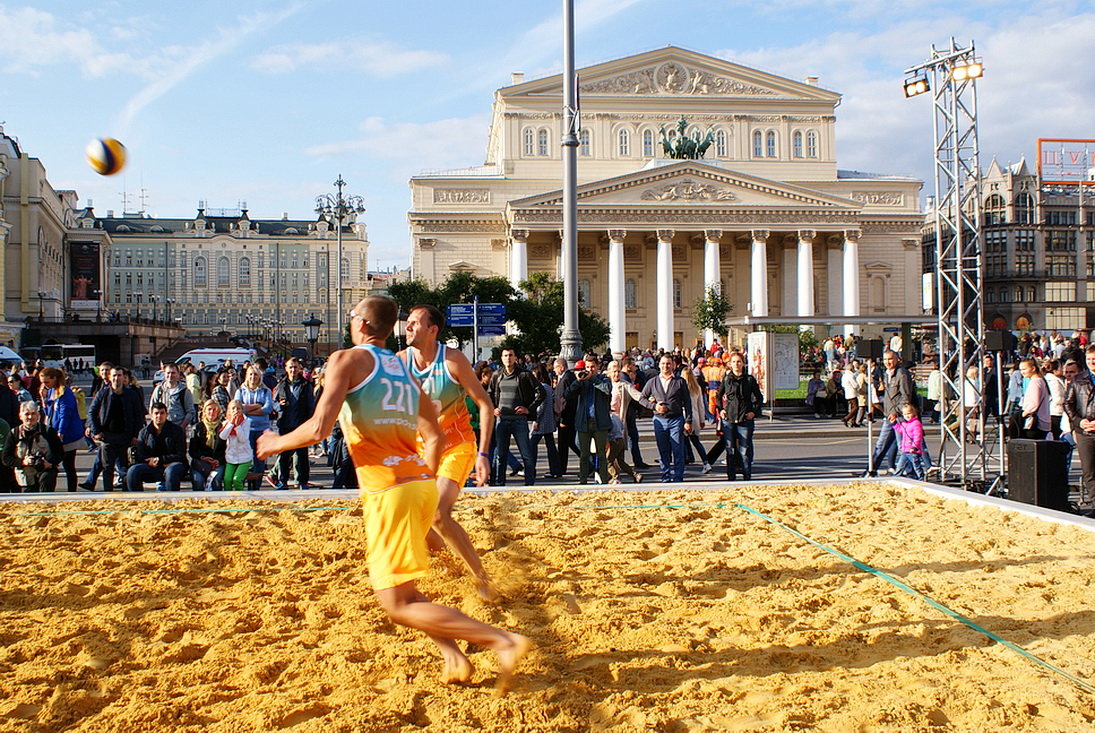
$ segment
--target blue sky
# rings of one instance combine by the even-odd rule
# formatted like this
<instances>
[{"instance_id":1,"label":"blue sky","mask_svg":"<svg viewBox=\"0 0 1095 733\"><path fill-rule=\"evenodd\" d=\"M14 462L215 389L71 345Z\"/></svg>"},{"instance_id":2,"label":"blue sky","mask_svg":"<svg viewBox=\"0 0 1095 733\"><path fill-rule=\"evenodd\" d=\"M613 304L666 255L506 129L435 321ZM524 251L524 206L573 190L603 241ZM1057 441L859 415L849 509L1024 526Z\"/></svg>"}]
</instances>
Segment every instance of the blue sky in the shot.
<instances>
[{"instance_id":1,"label":"blue sky","mask_svg":"<svg viewBox=\"0 0 1095 733\"><path fill-rule=\"evenodd\" d=\"M0 121L28 153L43 160L53 185L93 199L97 213L122 210L122 190L128 191L135 211L140 188L147 190L146 210L159 216L190 216L201 198L212 208L233 208L245 200L254 218L311 217L315 195L328 192L339 173L366 201L372 268L407 265L410 247L406 221L409 176L421 170L482 164L492 95L517 70L533 78L561 70L561 0L418 1L308 0L160 3L88 0L23 4L0 1ZM1095 137L1095 9L1090 2L1043 1L766 0L577 0L576 56L579 67L672 44L797 79L818 75L822 86L845 95L838 111L838 167L922 177L931 193L931 117L928 96L906 101L901 90L904 69L926 59L932 46L974 40L987 68L979 89L982 162L1032 160L1037 137ZM83 146L95 136L116 136L128 146L131 161L124 174L106 179L93 174L83 161Z\"/></svg>"}]
</instances>

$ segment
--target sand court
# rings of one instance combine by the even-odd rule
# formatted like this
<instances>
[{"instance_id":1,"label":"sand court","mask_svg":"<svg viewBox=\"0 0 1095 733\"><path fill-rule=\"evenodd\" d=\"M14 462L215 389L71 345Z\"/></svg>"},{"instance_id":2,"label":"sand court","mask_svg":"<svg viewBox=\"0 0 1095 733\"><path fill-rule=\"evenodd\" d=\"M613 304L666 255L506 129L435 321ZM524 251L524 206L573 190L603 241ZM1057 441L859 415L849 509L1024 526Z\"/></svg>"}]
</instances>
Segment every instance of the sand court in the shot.
<instances>
[{"instance_id":1,"label":"sand court","mask_svg":"<svg viewBox=\"0 0 1095 733\"><path fill-rule=\"evenodd\" d=\"M1089 731L1095 723L1095 534L1084 528L928 493L908 483L720 485L708 490L587 493L512 492L465 496L455 510L501 587L502 601L483 603L457 558L442 554L421 588L437 600L531 637L536 646L523 662L510 695L494 697L494 654L480 650L469 654L477 668L469 687L439 685L440 660L428 639L389 623L370 592L359 503L342 495L286 501L239 498L2 504L0 513L0 730L454 730L811 730L846 731L995 730Z\"/></svg>"}]
</instances>

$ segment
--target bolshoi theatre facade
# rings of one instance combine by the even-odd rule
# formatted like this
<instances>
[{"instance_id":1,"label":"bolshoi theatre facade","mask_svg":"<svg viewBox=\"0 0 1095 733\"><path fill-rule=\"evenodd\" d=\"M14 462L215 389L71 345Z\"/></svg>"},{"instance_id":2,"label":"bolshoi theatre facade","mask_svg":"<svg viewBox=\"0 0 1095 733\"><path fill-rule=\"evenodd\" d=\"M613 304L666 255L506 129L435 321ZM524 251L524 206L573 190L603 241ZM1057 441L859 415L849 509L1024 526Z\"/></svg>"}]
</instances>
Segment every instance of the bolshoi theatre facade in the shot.
<instances>
[{"instance_id":1,"label":"bolshoi theatre facade","mask_svg":"<svg viewBox=\"0 0 1095 733\"><path fill-rule=\"evenodd\" d=\"M581 131L578 164L577 288L582 304L606 318L613 330L609 348L688 346L705 336L692 324L693 308L710 286L719 288L732 305L730 321L742 324L821 317L820 333L846 331L845 323L921 312L921 182L913 178L838 170L835 147L835 111L841 96L818 85L816 77L799 82L672 46L580 69ZM560 273L562 264L562 113L562 75L527 81L515 73L512 84L496 91L484 165L465 169L424 173L411 179L412 274L436 286L456 271L508 276L515 285L534 272ZM664 158L661 128L672 136L682 116L692 137L710 136L710 146L701 160ZM853 330L874 336L882 327L856 326Z\"/></svg>"}]
</instances>

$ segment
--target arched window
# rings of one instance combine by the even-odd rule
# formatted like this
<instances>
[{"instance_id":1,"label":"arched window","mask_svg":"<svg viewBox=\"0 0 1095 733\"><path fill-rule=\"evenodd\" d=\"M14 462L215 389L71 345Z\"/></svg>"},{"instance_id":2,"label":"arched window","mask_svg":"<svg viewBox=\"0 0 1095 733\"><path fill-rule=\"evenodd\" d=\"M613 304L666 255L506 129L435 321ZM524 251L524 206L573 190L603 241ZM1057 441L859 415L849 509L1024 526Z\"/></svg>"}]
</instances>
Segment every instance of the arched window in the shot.
<instances>
[{"instance_id":1,"label":"arched window","mask_svg":"<svg viewBox=\"0 0 1095 733\"><path fill-rule=\"evenodd\" d=\"M985 225L991 225L1006 223L1006 200L1000 194L991 194L986 200L984 205Z\"/></svg>"},{"instance_id":2,"label":"arched window","mask_svg":"<svg viewBox=\"0 0 1095 733\"><path fill-rule=\"evenodd\" d=\"M537 155L542 156L548 156L549 152L549 134L547 129L540 129L538 134Z\"/></svg>"},{"instance_id":3,"label":"arched window","mask_svg":"<svg viewBox=\"0 0 1095 733\"><path fill-rule=\"evenodd\" d=\"M1033 197L1028 193L1020 193L1015 200L1015 214L1017 223L1029 224L1034 222L1035 210Z\"/></svg>"},{"instance_id":4,"label":"arched window","mask_svg":"<svg viewBox=\"0 0 1095 733\"><path fill-rule=\"evenodd\" d=\"M642 155L646 158L652 158L654 155L654 134L652 130L644 130L642 134Z\"/></svg>"},{"instance_id":5,"label":"arched window","mask_svg":"<svg viewBox=\"0 0 1095 733\"><path fill-rule=\"evenodd\" d=\"M632 309L636 308L636 281L633 279L625 279L624 294L625 308Z\"/></svg>"},{"instance_id":6,"label":"arched window","mask_svg":"<svg viewBox=\"0 0 1095 733\"><path fill-rule=\"evenodd\" d=\"M578 294L579 304L588 308L591 301L591 285L589 280L582 279L578 281Z\"/></svg>"},{"instance_id":7,"label":"arched window","mask_svg":"<svg viewBox=\"0 0 1095 733\"><path fill-rule=\"evenodd\" d=\"M792 156L795 158L804 158L803 134L800 130L793 133L792 142Z\"/></svg>"},{"instance_id":8,"label":"arched window","mask_svg":"<svg viewBox=\"0 0 1095 733\"><path fill-rule=\"evenodd\" d=\"M218 287L228 287L230 284L230 264L227 257L222 257L218 259L217 272L217 283Z\"/></svg>"},{"instance_id":9,"label":"arched window","mask_svg":"<svg viewBox=\"0 0 1095 733\"><path fill-rule=\"evenodd\" d=\"M763 135L761 131L758 130L753 132L753 157L760 158L764 156Z\"/></svg>"},{"instance_id":10,"label":"arched window","mask_svg":"<svg viewBox=\"0 0 1095 733\"><path fill-rule=\"evenodd\" d=\"M207 284L207 265L205 257L196 257L194 264L194 285L198 287L205 287Z\"/></svg>"},{"instance_id":11,"label":"arched window","mask_svg":"<svg viewBox=\"0 0 1095 733\"><path fill-rule=\"evenodd\" d=\"M527 157L532 157L535 153L535 132L530 128L525 128L522 134L523 138L523 155Z\"/></svg>"},{"instance_id":12,"label":"arched window","mask_svg":"<svg viewBox=\"0 0 1095 733\"><path fill-rule=\"evenodd\" d=\"M622 129L618 131L618 153L619 157L630 157L630 132L626 129Z\"/></svg>"},{"instance_id":13,"label":"arched window","mask_svg":"<svg viewBox=\"0 0 1095 733\"><path fill-rule=\"evenodd\" d=\"M680 279L673 279L672 285L673 293L673 306L676 310L682 307L682 285Z\"/></svg>"},{"instance_id":14,"label":"arched window","mask_svg":"<svg viewBox=\"0 0 1095 733\"><path fill-rule=\"evenodd\" d=\"M810 130L807 135L807 148L806 153L809 158L818 158L818 136L816 131Z\"/></svg>"},{"instance_id":15,"label":"arched window","mask_svg":"<svg viewBox=\"0 0 1095 733\"><path fill-rule=\"evenodd\" d=\"M728 157L728 136L725 130L720 129L716 131L715 138L715 154L717 158L724 158Z\"/></svg>"},{"instance_id":16,"label":"arched window","mask_svg":"<svg viewBox=\"0 0 1095 733\"><path fill-rule=\"evenodd\" d=\"M777 154L777 137L775 131L769 131L766 136L766 156L770 158L775 158Z\"/></svg>"},{"instance_id":17,"label":"arched window","mask_svg":"<svg viewBox=\"0 0 1095 733\"><path fill-rule=\"evenodd\" d=\"M251 275L250 262L249 258L245 257L240 259L238 268L239 282L239 286L250 286Z\"/></svg>"},{"instance_id":18,"label":"arched window","mask_svg":"<svg viewBox=\"0 0 1095 733\"><path fill-rule=\"evenodd\" d=\"M590 144L591 137L588 129L581 129L579 136L579 156L588 157L591 155L591 142Z\"/></svg>"}]
</instances>

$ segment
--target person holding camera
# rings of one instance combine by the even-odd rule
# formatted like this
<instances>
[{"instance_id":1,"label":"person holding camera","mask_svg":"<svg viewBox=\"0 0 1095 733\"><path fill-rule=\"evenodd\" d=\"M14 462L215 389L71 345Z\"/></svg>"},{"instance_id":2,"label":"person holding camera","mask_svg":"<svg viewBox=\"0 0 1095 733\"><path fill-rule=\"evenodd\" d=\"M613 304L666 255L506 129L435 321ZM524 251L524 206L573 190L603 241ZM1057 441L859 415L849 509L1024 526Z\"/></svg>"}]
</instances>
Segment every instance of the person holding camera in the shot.
<instances>
[{"instance_id":1,"label":"person holding camera","mask_svg":"<svg viewBox=\"0 0 1095 733\"><path fill-rule=\"evenodd\" d=\"M64 449L60 438L55 430L42 422L39 405L31 400L20 403L19 413L20 423L12 432L3 451L3 464L14 469L18 484L24 492L55 492L59 465L64 458Z\"/></svg>"},{"instance_id":2,"label":"person holding camera","mask_svg":"<svg viewBox=\"0 0 1095 733\"><path fill-rule=\"evenodd\" d=\"M575 425L580 455L579 474L579 484L587 484L592 460L596 461L594 467L603 484L608 484L610 477L608 470L607 455L608 435L612 428L610 405L612 386L610 379L600 371L599 363L595 357L589 357L576 363L575 381L568 387L567 398L575 400ZM592 459L590 447L591 443L595 445L596 457Z\"/></svg>"}]
</instances>

